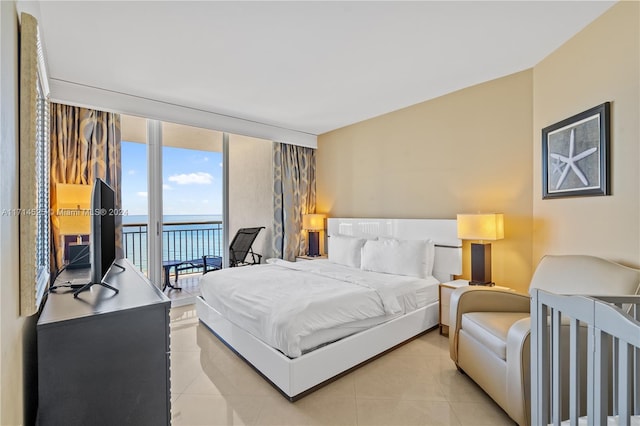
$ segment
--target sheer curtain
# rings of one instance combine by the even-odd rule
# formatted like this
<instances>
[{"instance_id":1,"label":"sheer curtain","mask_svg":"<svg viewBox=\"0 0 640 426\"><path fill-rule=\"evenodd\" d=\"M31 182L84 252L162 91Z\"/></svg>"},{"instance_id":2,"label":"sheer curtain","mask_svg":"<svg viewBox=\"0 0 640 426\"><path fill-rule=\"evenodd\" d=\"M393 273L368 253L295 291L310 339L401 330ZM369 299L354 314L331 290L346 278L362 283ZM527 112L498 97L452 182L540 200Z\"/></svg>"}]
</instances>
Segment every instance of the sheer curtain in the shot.
<instances>
[{"instance_id":1,"label":"sheer curtain","mask_svg":"<svg viewBox=\"0 0 640 426\"><path fill-rule=\"evenodd\" d=\"M51 163L50 190L52 211L57 212L56 197L56 183L93 185L94 178L101 178L116 191L116 208L121 209L121 143L120 116L117 114L54 103L51 103L51 148L50 153ZM64 248L61 239L58 218L52 215L52 233L53 237L52 258L56 270L62 267ZM123 257L121 232L122 216L116 216L116 257Z\"/></svg>"},{"instance_id":2,"label":"sheer curtain","mask_svg":"<svg viewBox=\"0 0 640 426\"><path fill-rule=\"evenodd\" d=\"M305 252L306 240L302 230L302 215L309 213L314 213L316 205L316 154L314 149L274 142L273 155L274 185L274 256L280 258L291 261L295 260L295 257Z\"/></svg>"}]
</instances>

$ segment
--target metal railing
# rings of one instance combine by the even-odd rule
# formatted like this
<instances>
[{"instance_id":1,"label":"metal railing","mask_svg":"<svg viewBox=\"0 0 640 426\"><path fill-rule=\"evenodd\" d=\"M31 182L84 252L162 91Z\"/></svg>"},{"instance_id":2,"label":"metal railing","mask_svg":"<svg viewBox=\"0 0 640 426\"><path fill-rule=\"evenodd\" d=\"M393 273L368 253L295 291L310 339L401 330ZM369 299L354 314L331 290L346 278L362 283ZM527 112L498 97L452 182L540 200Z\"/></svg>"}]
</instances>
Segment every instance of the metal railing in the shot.
<instances>
[{"instance_id":1,"label":"metal railing","mask_svg":"<svg viewBox=\"0 0 640 426\"><path fill-rule=\"evenodd\" d=\"M163 233L162 237L163 247L163 261L174 260L181 260L185 261L200 258L205 255L222 256L222 221L206 221L204 222L169 222L163 223ZM133 223L131 224L123 224L123 248L125 257L127 258L142 271L146 273L148 264L147 237L147 223Z\"/></svg>"}]
</instances>

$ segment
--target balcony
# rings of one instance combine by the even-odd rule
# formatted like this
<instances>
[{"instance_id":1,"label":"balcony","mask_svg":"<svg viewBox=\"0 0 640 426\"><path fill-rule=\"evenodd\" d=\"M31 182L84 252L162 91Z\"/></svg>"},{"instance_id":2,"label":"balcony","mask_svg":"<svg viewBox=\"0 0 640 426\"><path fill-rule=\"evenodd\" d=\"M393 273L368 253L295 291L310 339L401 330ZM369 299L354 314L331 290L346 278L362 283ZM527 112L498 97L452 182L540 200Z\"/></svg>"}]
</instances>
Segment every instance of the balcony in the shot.
<instances>
[{"instance_id":1,"label":"balcony","mask_svg":"<svg viewBox=\"0 0 640 426\"><path fill-rule=\"evenodd\" d=\"M163 252L162 261L175 260L187 261L200 258L205 255L222 256L223 251L222 238L222 221L204 221L200 222L163 222ZM146 223L129 223L122 226L124 255L144 273L148 273L148 263L147 238L148 228ZM199 292L198 278L187 275L183 277L182 273L178 286L183 286L183 292L170 292L169 297L191 296ZM184 270L185 274L200 272L202 271L195 268Z\"/></svg>"}]
</instances>

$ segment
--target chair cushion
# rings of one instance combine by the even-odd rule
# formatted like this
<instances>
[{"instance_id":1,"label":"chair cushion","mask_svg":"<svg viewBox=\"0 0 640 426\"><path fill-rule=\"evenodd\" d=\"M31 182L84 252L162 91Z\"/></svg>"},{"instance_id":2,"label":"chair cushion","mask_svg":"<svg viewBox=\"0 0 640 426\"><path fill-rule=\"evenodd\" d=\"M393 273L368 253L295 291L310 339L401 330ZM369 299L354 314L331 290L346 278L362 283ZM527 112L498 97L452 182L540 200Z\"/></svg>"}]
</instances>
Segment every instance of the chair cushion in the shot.
<instances>
[{"instance_id":1,"label":"chair cushion","mask_svg":"<svg viewBox=\"0 0 640 426\"><path fill-rule=\"evenodd\" d=\"M468 334L484 345L498 357L503 360L506 360L506 353L507 335L510 328L513 324L521 319L529 317L530 314L525 312L470 312L462 315L461 328Z\"/></svg>"}]
</instances>

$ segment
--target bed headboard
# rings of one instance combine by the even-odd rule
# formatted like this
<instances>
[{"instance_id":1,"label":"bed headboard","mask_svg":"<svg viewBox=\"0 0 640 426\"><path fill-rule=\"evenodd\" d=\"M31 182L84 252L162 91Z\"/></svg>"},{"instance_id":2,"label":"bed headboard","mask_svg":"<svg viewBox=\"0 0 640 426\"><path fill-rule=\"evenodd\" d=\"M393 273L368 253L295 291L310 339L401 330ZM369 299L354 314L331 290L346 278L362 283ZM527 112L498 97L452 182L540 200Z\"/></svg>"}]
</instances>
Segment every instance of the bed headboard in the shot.
<instances>
[{"instance_id":1,"label":"bed headboard","mask_svg":"<svg viewBox=\"0 0 640 426\"><path fill-rule=\"evenodd\" d=\"M339 234L360 237L383 237L409 240L430 239L435 242L434 276L441 282L446 282L452 280L454 275L460 275L462 271L462 242L457 236L457 221L453 219L387 219L353 218L329 218L327 232L328 236Z\"/></svg>"}]
</instances>

